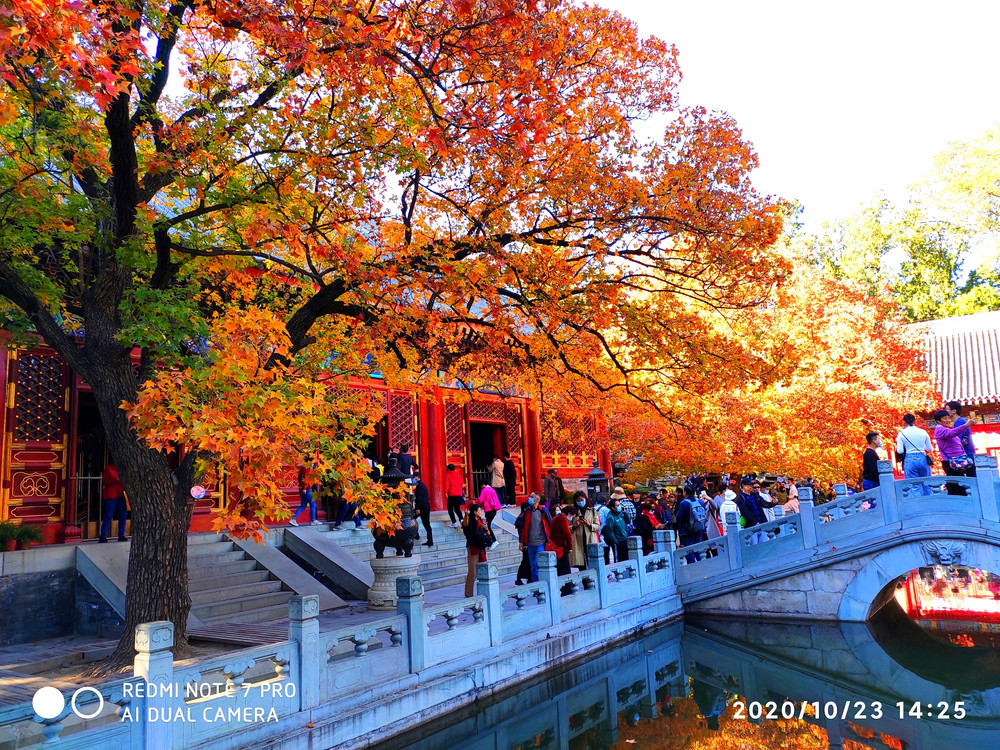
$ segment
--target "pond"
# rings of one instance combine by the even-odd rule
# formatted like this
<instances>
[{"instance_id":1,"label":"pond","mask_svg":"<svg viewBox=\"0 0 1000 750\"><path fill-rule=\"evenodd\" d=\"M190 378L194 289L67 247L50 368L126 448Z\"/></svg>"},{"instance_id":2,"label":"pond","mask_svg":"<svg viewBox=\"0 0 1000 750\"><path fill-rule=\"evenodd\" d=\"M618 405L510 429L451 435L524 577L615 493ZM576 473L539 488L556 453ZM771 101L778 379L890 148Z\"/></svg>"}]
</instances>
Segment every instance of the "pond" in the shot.
<instances>
[{"instance_id":1,"label":"pond","mask_svg":"<svg viewBox=\"0 0 1000 750\"><path fill-rule=\"evenodd\" d=\"M918 626L897 609L890 608L868 624L687 618L579 661L574 666L457 711L377 746L373 750L625 750L818 748L928 750L995 748L1000 746L1000 651L993 638L972 638L946 627L932 631Z\"/></svg>"}]
</instances>

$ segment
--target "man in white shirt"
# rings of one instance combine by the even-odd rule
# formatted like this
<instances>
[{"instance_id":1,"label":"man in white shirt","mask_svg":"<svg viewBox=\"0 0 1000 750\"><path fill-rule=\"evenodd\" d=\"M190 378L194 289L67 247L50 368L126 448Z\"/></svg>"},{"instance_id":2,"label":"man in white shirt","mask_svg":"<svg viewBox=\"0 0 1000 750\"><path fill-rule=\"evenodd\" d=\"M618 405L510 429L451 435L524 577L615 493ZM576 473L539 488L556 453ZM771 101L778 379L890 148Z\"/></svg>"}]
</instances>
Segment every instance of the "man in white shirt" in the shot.
<instances>
[{"instance_id":1,"label":"man in white shirt","mask_svg":"<svg viewBox=\"0 0 1000 750\"><path fill-rule=\"evenodd\" d=\"M732 490L726 490L724 494L724 500L719 508L720 518L722 526L722 534L726 535L726 513L734 513L738 521L740 517L739 507L735 501L736 495Z\"/></svg>"},{"instance_id":2,"label":"man in white shirt","mask_svg":"<svg viewBox=\"0 0 1000 750\"><path fill-rule=\"evenodd\" d=\"M905 426L898 434L895 445L896 457L902 459L904 475L905 478L925 477L930 476L930 468L927 453L932 450L930 438L926 431L915 426L915 418L913 414L907 413L903 419Z\"/></svg>"}]
</instances>

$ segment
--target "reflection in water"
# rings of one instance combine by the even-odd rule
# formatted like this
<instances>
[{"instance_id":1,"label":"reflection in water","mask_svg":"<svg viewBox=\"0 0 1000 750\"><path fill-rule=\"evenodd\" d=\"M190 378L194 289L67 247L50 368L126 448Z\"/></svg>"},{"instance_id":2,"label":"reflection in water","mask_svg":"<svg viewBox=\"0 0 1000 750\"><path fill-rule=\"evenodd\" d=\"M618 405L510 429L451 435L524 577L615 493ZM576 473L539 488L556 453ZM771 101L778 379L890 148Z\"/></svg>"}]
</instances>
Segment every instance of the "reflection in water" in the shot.
<instances>
[{"instance_id":1,"label":"reflection in water","mask_svg":"<svg viewBox=\"0 0 1000 750\"><path fill-rule=\"evenodd\" d=\"M895 590L895 599L901 609L919 624L939 635L940 639L960 645L975 643L995 647L1000 644L1000 576L978 569L961 566L936 566L917 569ZM960 632L964 636L954 636Z\"/></svg>"},{"instance_id":2,"label":"reflection in water","mask_svg":"<svg viewBox=\"0 0 1000 750\"><path fill-rule=\"evenodd\" d=\"M1000 744L1000 691L996 681L978 680L947 666L947 659L923 661L913 656L916 648L926 657L931 647L922 642L877 644L866 625L741 621L728 618L679 622L593 657L540 683L519 687L491 702L482 701L380 746L376 750L593 750L773 748L888 748L928 750L994 748ZM979 655L1000 662L996 649Z\"/></svg>"}]
</instances>

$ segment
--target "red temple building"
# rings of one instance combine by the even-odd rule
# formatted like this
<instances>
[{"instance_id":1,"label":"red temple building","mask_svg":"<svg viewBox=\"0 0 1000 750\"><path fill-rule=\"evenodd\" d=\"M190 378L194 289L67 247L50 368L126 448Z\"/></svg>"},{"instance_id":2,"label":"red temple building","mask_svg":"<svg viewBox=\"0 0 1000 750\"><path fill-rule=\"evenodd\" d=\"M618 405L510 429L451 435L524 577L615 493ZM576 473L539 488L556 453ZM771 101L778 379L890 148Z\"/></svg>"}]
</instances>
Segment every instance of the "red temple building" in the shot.
<instances>
[{"instance_id":1,"label":"red temple building","mask_svg":"<svg viewBox=\"0 0 1000 750\"><path fill-rule=\"evenodd\" d=\"M101 474L108 460L102 425L90 387L48 349L0 350L0 369L5 395L0 456L0 519L42 526L45 543L96 538L101 518ZM354 386L367 390L382 404L384 414L374 438L376 455L385 457L393 445L409 444L430 490L433 510L445 510L444 475L448 462L465 471L468 496L478 489L491 457L509 452L517 467L517 496L540 490L544 473L557 467L567 490L585 489L585 477L595 463L610 476L610 456L598 417L572 418L539 407L532 399L479 392L471 402L459 404L454 389L439 387L433 397L420 397L405 391L389 389L376 378ZM196 504L191 531L209 530L214 510L227 502L226 482L205 483L208 494ZM294 509L299 503L295 468L288 470L288 503Z\"/></svg>"}]
</instances>

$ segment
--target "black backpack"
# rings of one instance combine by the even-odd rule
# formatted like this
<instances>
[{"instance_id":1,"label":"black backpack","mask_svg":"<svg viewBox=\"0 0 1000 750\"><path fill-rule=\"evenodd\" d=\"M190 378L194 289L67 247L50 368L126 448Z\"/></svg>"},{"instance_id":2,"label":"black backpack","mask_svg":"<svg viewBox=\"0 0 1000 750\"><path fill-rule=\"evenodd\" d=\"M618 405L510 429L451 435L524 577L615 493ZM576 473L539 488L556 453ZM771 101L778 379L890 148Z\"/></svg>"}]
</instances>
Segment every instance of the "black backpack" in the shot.
<instances>
[{"instance_id":1,"label":"black backpack","mask_svg":"<svg viewBox=\"0 0 1000 750\"><path fill-rule=\"evenodd\" d=\"M706 531L707 525L707 510L703 504L697 499L689 499L690 511L687 523L687 530L688 534L693 536L702 534Z\"/></svg>"}]
</instances>

